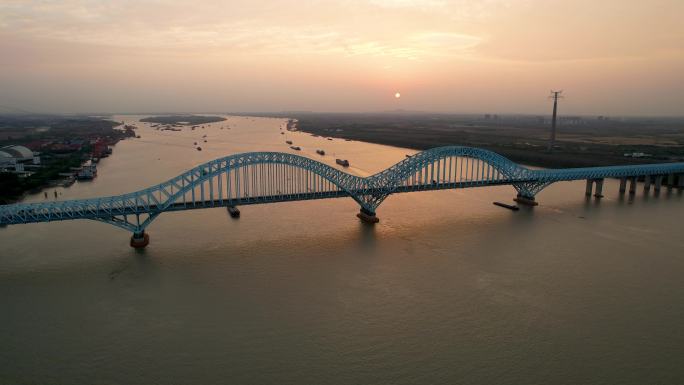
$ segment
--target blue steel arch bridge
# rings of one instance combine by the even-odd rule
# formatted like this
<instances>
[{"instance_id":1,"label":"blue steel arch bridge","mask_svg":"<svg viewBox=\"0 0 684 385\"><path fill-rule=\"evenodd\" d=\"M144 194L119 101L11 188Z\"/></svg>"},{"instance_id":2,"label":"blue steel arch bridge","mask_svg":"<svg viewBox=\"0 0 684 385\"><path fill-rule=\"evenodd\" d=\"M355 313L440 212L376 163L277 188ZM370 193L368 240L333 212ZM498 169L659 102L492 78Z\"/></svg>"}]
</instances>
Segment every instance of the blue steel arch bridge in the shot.
<instances>
[{"instance_id":1,"label":"blue steel arch bridge","mask_svg":"<svg viewBox=\"0 0 684 385\"><path fill-rule=\"evenodd\" d=\"M294 154L277 152L255 152L235 154L210 161L195 167L167 181L136 192L113 196L49 202L12 204L0 206L0 225L9 225L81 219L89 219L114 225L132 232L131 245L135 247L146 247L149 238L145 230L155 218L164 212L305 200L350 197L360 205L359 217L366 222L377 222L376 209L390 194L421 191L505 185L511 185L517 192L516 202L524 204L536 205L535 196L548 185L560 181L587 180L587 196L596 184L595 196L602 197L603 178L620 178L620 192L626 191L626 183L630 181L630 194L635 192L637 178L644 178L646 189L653 181L654 189L659 190L665 179L667 186L672 186L677 178L679 187L684 186L684 163L647 164L641 165L534 170L520 165L496 153L478 148L458 146L447 146L427 150L406 158L387 169L367 177L356 176L315 160Z\"/></svg>"}]
</instances>

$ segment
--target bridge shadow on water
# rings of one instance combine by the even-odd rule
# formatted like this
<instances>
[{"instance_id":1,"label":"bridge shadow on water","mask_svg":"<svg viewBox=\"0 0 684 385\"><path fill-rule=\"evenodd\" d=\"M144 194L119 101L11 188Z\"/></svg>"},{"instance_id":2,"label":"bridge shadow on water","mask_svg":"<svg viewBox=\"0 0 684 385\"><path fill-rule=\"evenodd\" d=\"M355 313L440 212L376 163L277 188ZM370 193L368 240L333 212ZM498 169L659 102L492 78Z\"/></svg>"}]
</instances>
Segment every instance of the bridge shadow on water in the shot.
<instances>
[{"instance_id":1,"label":"bridge shadow on water","mask_svg":"<svg viewBox=\"0 0 684 385\"><path fill-rule=\"evenodd\" d=\"M370 224L360 221L359 222L359 245L362 250L371 250L375 247L377 240L377 225Z\"/></svg>"},{"instance_id":2,"label":"bridge shadow on water","mask_svg":"<svg viewBox=\"0 0 684 385\"><path fill-rule=\"evenodd\" d=\"M113 266L108 275L109 280L113 281L123 275L130 274L139 274L146 275L156 264L152 256L153 252L149 251L145 248L130 248L129 254L118 261L114 267Z\"/></svg>"}]
</instances>

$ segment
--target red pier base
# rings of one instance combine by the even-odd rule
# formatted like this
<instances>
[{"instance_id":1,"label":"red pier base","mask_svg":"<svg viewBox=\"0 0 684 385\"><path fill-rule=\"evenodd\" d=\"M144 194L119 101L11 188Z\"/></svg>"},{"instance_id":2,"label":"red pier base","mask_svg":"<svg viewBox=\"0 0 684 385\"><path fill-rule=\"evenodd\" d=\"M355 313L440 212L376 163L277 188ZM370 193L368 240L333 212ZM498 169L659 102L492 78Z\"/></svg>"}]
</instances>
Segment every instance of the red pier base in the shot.
<instances>
[{"instance_id":1,"label":"red pier base","mask_svg":"<svg viewBox=\"0 0 684 385\"><path fill-rule=\"evenodd\" d=\"M374 212L370 212L362 208L358 214L357 215L358 218L365 223L374 224L379 222L379 219Z\"/></svg>"},{"instance_id":2,"label":"red pier base","mask_svg":"<svg viewBox=\"0 0 684 385\"><path fill-rule=\"evenodd\" d=\"M147 233L143 232L142 234L135 234L131 237L130 242L130 246L137 249L145 248L149 243L149 236Z\"/></svg>"}]
</instances>

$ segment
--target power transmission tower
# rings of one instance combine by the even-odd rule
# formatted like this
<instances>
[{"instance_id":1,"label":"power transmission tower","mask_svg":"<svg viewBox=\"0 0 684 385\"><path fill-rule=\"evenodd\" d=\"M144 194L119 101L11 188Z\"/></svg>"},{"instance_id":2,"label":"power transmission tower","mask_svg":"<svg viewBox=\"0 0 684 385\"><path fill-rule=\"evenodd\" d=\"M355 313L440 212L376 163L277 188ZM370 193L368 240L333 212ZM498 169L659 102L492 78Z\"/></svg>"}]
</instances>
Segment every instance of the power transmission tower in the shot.
<instances>
[{"instance_id":1,"label":"power transmission tower","mask_svg":"<svg viewBox=\"0 0 684 385\"><path fill-rule=\"evenodd\" d=\"M550 98L554 100L553 108L552 125L551 130L551 134L547 149L549 152L552 151L555 144L556 132L557 110L558 98L562 98L561 93L564 91L561 90L557 91L551 91Z\"/></svg>"}]
</instances>

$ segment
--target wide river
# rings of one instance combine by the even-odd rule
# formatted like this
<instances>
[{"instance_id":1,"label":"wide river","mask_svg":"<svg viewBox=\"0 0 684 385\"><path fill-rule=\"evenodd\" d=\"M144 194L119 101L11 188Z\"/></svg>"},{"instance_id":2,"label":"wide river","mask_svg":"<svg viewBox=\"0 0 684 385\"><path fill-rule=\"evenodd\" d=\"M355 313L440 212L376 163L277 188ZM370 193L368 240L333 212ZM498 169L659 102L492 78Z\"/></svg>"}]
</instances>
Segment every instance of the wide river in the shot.
<instances>
[{"instance_id":1,"label":"wide river","mask_svg":"<svg viewBox=\"0 0 684 385\"><path fill-rule=\"evenodd\" d=\"M536 196L540 206L514 212L492 205L493 201L511 202L515 190L509 186L392 195L378 208L379 224L370 227L357 220L358 205L351 198L245 206L240 219L231 219L224 208L164 213L148 228L151 243L142 253L128 246L130 234L110 225L83 220L0 227L0 384L548 384L684 384L684 197L675 190L645 197L641 188L634 199L618 197L616 180L605 183L603 200L585 199L583 181L554 184ZM141 138L118 142L111 157L101 160L97 179L58 190L60 200L125 193L160 183L202 162L242 151L290 151L286 138L302 147L301 154L334 165L335 156L350 159L349 172L367 176L390 166L415 151L351 141L329 140L304 133L279 134L283 119L234 117L193 131L156 131L136 116L115 117L137 125ZM45 201L43 193L28 197L26 201ZM315 153L317 147L328 152L324 158ZM204 151L193 149L196 140Z\"/></svg>"}]
</instances>

